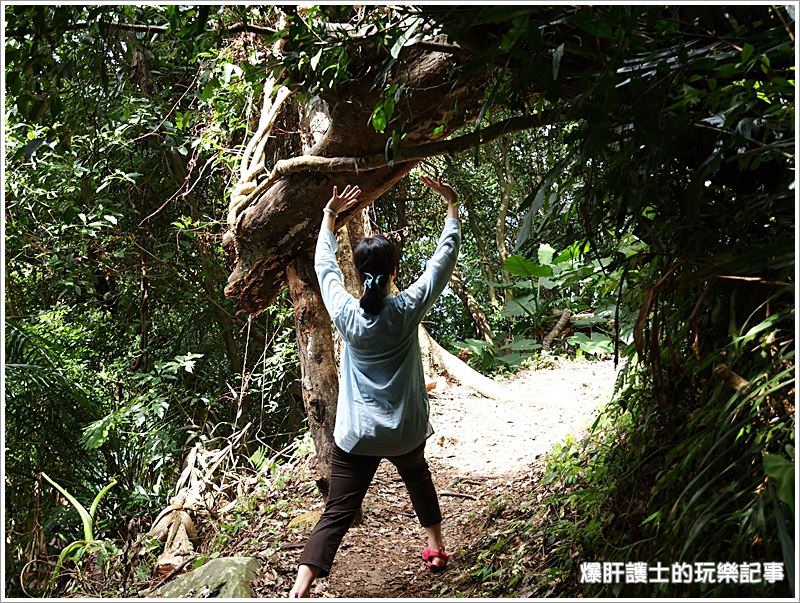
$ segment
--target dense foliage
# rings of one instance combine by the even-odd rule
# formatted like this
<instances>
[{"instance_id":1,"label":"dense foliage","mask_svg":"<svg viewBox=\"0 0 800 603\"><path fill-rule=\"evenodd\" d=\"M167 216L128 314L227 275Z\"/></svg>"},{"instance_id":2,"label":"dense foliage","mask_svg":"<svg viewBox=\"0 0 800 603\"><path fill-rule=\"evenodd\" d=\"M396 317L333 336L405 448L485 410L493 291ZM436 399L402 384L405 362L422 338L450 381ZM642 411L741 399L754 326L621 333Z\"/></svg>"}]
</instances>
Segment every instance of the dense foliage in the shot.
<instances>
[{"instance_id":1,"label":"dense foliage","mask_svg":"<svg viewBox=\"0 0 800 603\"><path fill-rule=\"evenodd\" d=\"M58 504L56 491L37 477L44 470L80 500L87 501L114 476L121 484L107 495L96 533L124 539L128 519L159 511L172 493L186 452L200 439L210 444L252 423L250 453L263 445L280 447L301 428L303 415L291 311L286 295L257 321L236 316L221 292L227 275L219 245L226 193L236 152L249 123L245 108L252 102L257 79L232 78L230 47L214 48L216 36L195 40L191 30L155 39L138 32L109 29L105 22L163 20L178 28L191 23L198 11L179 7L38 7L8 7L6 14L7 103L4 122L6 142L6 396L5 400L7 571L13 593L24 561L56 552L79 533L80 521L72 508ZM244 368L250 388L240 396Z\"/></svg>"},{"instance_id":2,"label":"dense foliage","mask_svg":"<svg viewBox=\"0 0 800 603\"><path fill-rule=\"evenodd\" d=\"M404 47L427 43L453 46L461 61L452 79L486 77L480 115L464 132L516 114L541 112L553 118L544 128L508 135L456 157L429 158L418 169L445 176L463 196L461 277L493 330L491 342L481 337L473 311L452 291L440 298L425 323L436 338L486 373L504 372L554 353L623 358L626 364L615 399L584 448L570 442L552 454L547 479L564 487L547 504L558 510L549 545L552 584L576 591L575 543L581 559L743 559L782 560L793 575L794 359L794 14L779 6L549 7L540 6L312 7L66 6L6 6L5 207L6 516L8 592L20 592L19 573L27 561L54 554L80 534L80 519L39 476L43 471L86 503L115 477L120 483L103 500L94 535L120 541L129 537L127 519L156 511L168 500L187 451L201 441L223 441L253 422L245 452L258 460L299 433L303 416L291 306L285 293L254 321L236 315L222 293L228 271L220 245L227 201L241 148L256 127L264 81L271 72L295 92L268 147L267 163L298 153L302 107L319 95L347 99L351 82L367 77L383 96L372 112L371 125L401 146L407 127L394 111L408 93L391 82ZM380 199L369 211L378 229L396 233L404 247L400 286L414 278L433 248L444 211L413 176ZM486 592L509 595L519 582L489 554L478 562L493 569ZM566 310L577 316L555 335L550 353L541 345ZM728 595L731 587L717 585L702 594ZM772 594L787 595L785 581Z\"/></svg>"}]
</instances>

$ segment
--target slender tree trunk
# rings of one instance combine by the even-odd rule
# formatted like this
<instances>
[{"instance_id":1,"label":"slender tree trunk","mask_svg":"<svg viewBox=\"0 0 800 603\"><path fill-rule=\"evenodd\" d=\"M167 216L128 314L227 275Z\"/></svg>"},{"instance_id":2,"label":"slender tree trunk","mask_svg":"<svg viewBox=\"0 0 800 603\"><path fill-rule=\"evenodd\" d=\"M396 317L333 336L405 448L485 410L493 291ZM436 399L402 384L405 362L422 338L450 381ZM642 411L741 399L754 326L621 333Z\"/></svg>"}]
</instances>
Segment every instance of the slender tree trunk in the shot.
<instances>
[{"instance_id":1,"label":"slender tree trunk","mask_svg":"<svg viewBox=\"0 0 800 603\"><path fill-rule=\"evenodd\" d=\"M140 295L139 328L140 326L139 347L138 353L131 365L131 370L147 370L148 364L148 358L147 351L149 340L150 317L149 314L149 283L147 269L147 259L144 251L140 251L140 279L139 283Z\"/></svg>"},{"instance_id":2,"label":"slender tree trunk","mask_svg":"<svg viewBox=\"0 0 800 603\"><path fill-rule=\"evenodd\" d=\"M511 191L513 184L510 169L507 139L501 138L498 143L500 150L500 160L494 159L493 163L501 189L501 202L498 214L496 232L496 240L501 266L501 273L503 282L506 286L504 290L504 299L507 303L512 296L510 287L511 281L509 273L504 267L508 254L505 240L506 234L506 220L511 200Z\"/></svg>"},{"instance_id":3,"label":"slender tree trunk","mask_svg":"<svg viewBox=\"0 0 800 603\"><path fill-rule=\"evenodd\" d=\"M356 273L353 256L353 249L350 227L355 221L349 224L339 229L337 233L337 243L338 247L337 256L337 261L342 272L345 286L348 291L358 299L361 295L361 289L358 277Z\"/></svg>"},{"instance_id":4,"label":"slender tree trunk","mask_svg":"<svg viewBox=\"0 0 800 603\"><path fill-rule=\"evenodd\" d=\"M316 450L317 466L317 484L323 496L327 498L329 480L330 460L333 443L333 433L338 393L338 378L335 359L330 317L323 302L314 268L312 256L304 254L290 263L287 269L287 279L294 310L298 354L300 362L303 400Z\"/></svg>"},{"instance_id":5,"label":"slender tree trunk","mask_svg":"<svg viewBox=\"0 0 800 603\"><path fill-rule=\"evenodd\" d=\"M471 295L464 282L460 271L457 267L454 271L449 284L458 297L462 300L468 313L472 319L480 336L491 345L494 345L493 334L485 313L480 306L475 298Z\"/></svg>"},{"instance_id":6,"label":"slender tree trunk","mask_svg":"<svg viewBox=\"0 0 800 603\"><path fill-rule=\"evenodd\" d=\"M483 272L488 282L488 293L491 305L499 308L500 304L497 298L494 283L496 278L491 265L491 260L487 251L472 199L470 195L464 195L464 204L467 210L469 228L475 240L480 259Z\"/></svg>"},{"instance_id":7,"label":"slender tree trunk","mask_svg":"<svg viewBox=\"0 0 800 603\"><path fill-rule=\"evenodd\" d=\"M353 260L353 248L351 234L351 227L360 221L354 220L338 230L337 235L337 261L341 269L345 286L348 291L357 298L361 297L360 286ZM334 343L335 355L337 370L341 376L341 356L344 343L341 336L335 328L332 328Z\"/></svg>"},{"instance_id":8,"label":"slender tree trunk","mask_svg":"<svg viewBox=\"0 0 800 603\"><path fill-rule=\"evenodd\" d=\"M346 225L351 248L354 251L358 243L363 237L371 235L371 227L369 219L369 209L367 208L362 209L360 218L355 218Z\"/></svg>"}]
</instances>

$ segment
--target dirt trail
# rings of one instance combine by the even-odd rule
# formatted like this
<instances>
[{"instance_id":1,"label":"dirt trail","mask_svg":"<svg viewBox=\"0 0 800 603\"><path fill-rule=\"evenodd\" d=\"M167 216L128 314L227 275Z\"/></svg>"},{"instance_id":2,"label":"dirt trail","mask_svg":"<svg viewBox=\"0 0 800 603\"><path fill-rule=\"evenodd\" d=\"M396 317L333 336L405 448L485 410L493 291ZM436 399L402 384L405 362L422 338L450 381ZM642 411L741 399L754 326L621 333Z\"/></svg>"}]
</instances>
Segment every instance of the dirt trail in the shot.
<instances>
[{"instance_id":1,"label":"dirt trail","mask_svg":"<svg viewBox=\"0 0 800 603\"><path fill-rule=\"evenodd\" d=\"M427 454L442 506L444 535L454 568L458 566L460 551L466 543L472 520L490 498L505 489L519 487L532 463L569 433L580 436L612 393L616 373L611 362L561 362L555 369L523 370L504 385L511 393L509 401L500 403L479 397L457 387L431 397L431 420L436 432L430 440ZM330 577L317 582L313 595L319 597L421 597L438 596L452 573L430 574L418 557L424 541L403 485L390 463L383 461L364 502L364 523L352 528L345 537Z\"/></svg>"},{"instance_id":2,"label":"dirt trail","mask_svg":"<svg viewBox=\"0 0 800 603\"><path fill-rule=\"evenodd\" d=\"M458 472L497 476L512 473L527 466L570 432L575 432L591 421L595 409L606 401L613 388L616 373L611 362L562 362L552 369L524 370L503 385L509 393L509 400L500 403L480 397L459 388L452 388L440 396L431 393L431 420L436 432L429 442L427 455Z\"/></svg>"}]
</instances>

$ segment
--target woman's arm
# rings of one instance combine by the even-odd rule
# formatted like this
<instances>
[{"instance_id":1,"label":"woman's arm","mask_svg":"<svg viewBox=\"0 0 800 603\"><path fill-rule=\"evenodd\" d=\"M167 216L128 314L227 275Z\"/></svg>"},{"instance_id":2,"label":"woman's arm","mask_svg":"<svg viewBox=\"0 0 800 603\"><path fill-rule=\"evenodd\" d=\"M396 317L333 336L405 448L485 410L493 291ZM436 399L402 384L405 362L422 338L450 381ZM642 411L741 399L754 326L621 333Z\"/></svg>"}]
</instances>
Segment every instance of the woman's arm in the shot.
<instances>
[{"instance_id":1,"label":"woman's arm","mask_svg":"<svg viewBox=\"0 0 800 603\"><path fill-rule=\"evenodd\" d=\"M335 222L338 212L343 211L354 204L361 192L357 186L352 188L348 185L340 196L335 185L333 189L333 195L324 209L324 214L317 241L314 264L324 304L331 318L335 323L339 314L351 296L344 286L343 277L336 259L337 242L334 232Z\"/></svg>"},{"instance_id":2,"label":"woman's arm","mask_svg":"<svg viewBox=\"0 0 800 603\"><path fill-rule=\"evenodd\" d=\"M407 318L415 324L419 323L447 285L456 265L461 241L460 223L458 217L458 200L457 195L451 187L439 180L435 181L425 176L420 177L426 185L437 191L447 203L447 213L443 230L438 240L436 249L431 257L426 263L425 271L416 281L401 293L400 297L405 303Z\"/></svg>"},{"instance_id":3,"label":"woman's arm","mask_svg":"<svg viewBox=\"0 0 800 603\"><path fill-rule=\"evenodd\" d=\"M449 184L441 182L440 178L435 181L427 176L421 175L420 178L425 184L440 194L447 203L447 218L459 219L458 204L458 198L457 194Z\"/></svg>"},{"instance_id":4,"label":"woman's arm","mask_svg":"<svg viewBox=\"0 0 800 603\"><path fill-rule=\"evenodd\" d=\"M337 215L354 205L361 193L360 187L356 186L347 185L341 194L338 194L337 186L334 185L331 199L323 210L324 214L323 220L321 228L326 228L333 232Z\"/></svg>"}]
</instances>

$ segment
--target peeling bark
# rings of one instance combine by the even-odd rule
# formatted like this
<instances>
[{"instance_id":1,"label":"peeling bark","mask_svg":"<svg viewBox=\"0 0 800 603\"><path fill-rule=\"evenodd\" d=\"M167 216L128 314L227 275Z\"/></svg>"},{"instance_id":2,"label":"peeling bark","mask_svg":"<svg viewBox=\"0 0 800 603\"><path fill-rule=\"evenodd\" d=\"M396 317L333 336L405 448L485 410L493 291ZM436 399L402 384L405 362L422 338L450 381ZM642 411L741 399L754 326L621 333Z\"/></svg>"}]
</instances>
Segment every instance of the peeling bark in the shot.
<instances>
[{"instance_id":1,"label":"peeling bark","mask_svg":"<svg viewBox=\"0 0 800 603\"><path fill-rule=\"evenodd\" d=\"M233 241L227 240L226 253L236 255L236 264L228 280L225 294L234 299L238 310L254 314L262 312L284 285L284 268L290 261L313 248L322 208L328 200L333 184L342 188L348 183L356 182L363 191L358 205L341 217L337 227L346 224L363 208L372 203L412 169L417 161L409 161L401 164L360 173L346 172L328 174L305 171L283 175L238 217ZM399 85L405 84L409 91L396 110L398 123L405 122L409 125L403 144L416 145L433 140L432 132L437 125L446 122L448 133L475 118L481 105L483 77L481 73L454 86L453 75L458 66L455 58L447 54L405 48L393 80ZM373 74L369 73L348 86L348 100L326 99L330 107L330 127L320 141L309 151L309 155L324 157L361 157L385 152L389 134L375 132L369 121L372 110L380 97L379 92L372 89Z\"/></svg>"},{"instance_id":2,"label":"peeling bark","mask_svg":"<svg viewBox=\"0 0 800 603\"><path fill-rule=\"evenodd\" d=\"M457 267L454 271L449 284L458 297L462 300L469 315L473 321L480 336L491 345L494 345L493 334L485 313L476 300L469 291L464 283L460 270Z\"/></svg>"},{"instance_id":3,"label":"peeling bark","mask_svg":"<svg viewBox=\"0 0 800 603\"><path fill-rule=\"evenodd\" d=\"M313 256L304 255L291 262L286 271L290 295L293 303L298 353L301 368L302 394L311 433L315 444L317 461L317 485L327 498L331 450L333 446L333 433L338 393L338 378L335 360L330 317L323 303L313 263Z\"/></svg>"}]
</instances>

